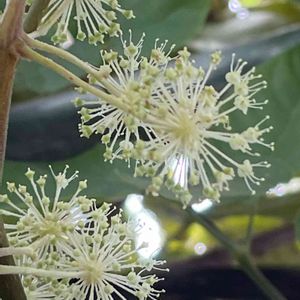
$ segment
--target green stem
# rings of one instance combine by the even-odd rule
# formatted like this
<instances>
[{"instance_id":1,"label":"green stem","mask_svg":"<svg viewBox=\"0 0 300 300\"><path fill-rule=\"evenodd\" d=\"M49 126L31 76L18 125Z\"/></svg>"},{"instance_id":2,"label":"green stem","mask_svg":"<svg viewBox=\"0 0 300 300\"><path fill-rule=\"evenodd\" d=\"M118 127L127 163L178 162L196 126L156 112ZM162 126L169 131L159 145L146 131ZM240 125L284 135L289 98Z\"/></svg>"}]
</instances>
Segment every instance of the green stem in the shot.
<instances>
[{"instance_id":1,"label":"green stem","mask_svg":"<svg viewBox=\"0 0 300 300\"><path fill-rule=\"evenodd\" d=\"M192 217L196 222L200 224L220 242L231 254L239 264L243 270L255 283L267 297L271 300L287 300L280 292L263 274L256 266L249 254L249 249L243 245L241 245L232 240L221 231L212 221L202 214L196 213L190 208L187 210Z\"/></svg>"},{"instance_id":2,"label":"green stem","mask_svg":"<svg viewBox=\"0 0 300 300\"><path fill-rule=\"evenodd\" d=\"M237 255L235 256L240 266L243 270L253 281L269 299L274 300L282 300L286 299L280 292L264 275L255 264L255 263L251 257L248 253L244 253L244 254L239 256Z\"/></svg>"},{"instance_id":3,"label":"green stem","mask_svg":"<svg viewBox=\"0 0 300 300\"><path fill-rule=\"evenodd\" d=\"M1 184L5 157L7 136L7 132L12 91L16 67L19 60L19 56L16 50L16 45L20 43L19 38L22 34L22 24L25 5L25 0L9 0L7 3L0 27L0 65L1 69L0 76L0 186ZM26 296L19 276L11 274L9 275L1 276L0 283L0 297L4 300L25 300ZM9 246L3 223L0 218L0 248ZM14 260L12 256L0 257L0 264L7 265L14 265Z\"/></svg>"},{"instance_id":4,"label":"green stem","mask_svg":"<svg viewBox=\"0 0 300 300\"><path fill-rule=\"evenodd\" d=\"M83 274L80 272L63 271L57 270L50 270L38 269L29 267L15 266L0 265L0 275L7 274L18 274L29 275L45 277L58 278L58 279L65 278L78 278Z\"/></svg>"},{"instance_id":5,"label":"green stem","mask_svg":"<svg viewBox=\"0 0 300 300\"><path fill-rule=\"evenodd\" d=\"M51 0L34 0L26 16L24 23L24 30L26 33L30 33L36 30L38 27L40 23L43 16L44 11L47 7L50 1Z\"/></svg>"},{"instance_id":6,"label":"green stem","mask_svg":"<svg viewBox=\"0 0 300 300\"><path fill-rule=\"evenodd\" d=\"M249 217L249 221L248 223L247 230L246 234L245 241L248 247L249 248L250 248L251 242L252 237L254 229L254 223L257 209L257 205L255 202L254 205L249 209L251 209Z\"/></svg>"},{"instance_id":7,"label":"green stem","mask_svg":"<svg viewBox=\"0 0 300 300\"><path fill-rule=\"evenodd\" d=\"M96 68L78 58L78 57L69 52L65 50L32 38L27 35L24 35L23 39L31 48L40 50L53 55L57 56L70 63L85 71L86 73L90 74L98 81L113 95L119 96L121 95L120 91L107 80L103 76L99 76L99 73Z\"/></svg>"},{"instance_id":8,"label":"green stem","mask_svg":"<svg viewBox=\"0 0 300 300\"><path fill-rule=\"evenodd\" d=\"M11 246L7 247L0 248L0 257L8 256L13 255L26 255L30 256L34 255L34 250L30 247L9 247Z\"/></svg>"},{"instance_id":9,"label":"green stem","mask_svg":"<svg viewBox=\"0 0 300 300\"><path fill-rule=\"evenodd\" d=\"M71 82L75 85L94 95L98 97L103 101L108 103L125 112L128 112L129 108L122 102L121 102L119 98L112 95L108 94L93 86L81 79L77 76L59 64L55 62L51 59L42 55L28 47L29 46L24 46L19 50L23 57L30 59L39 63L54 71Z\"/></svg>"},{"instance_id":10,"label":"green stem","mask_svg":"<svg viewBox=\"0 0 300 300\"><path fill-rule=\"evenodd\" d=\"M71 63L85 71L87 73L89 73L93 75L97 75L96 72L95 68L90 65L86 62L83 61L76 56L69 52L57 47L40 41L32 38L27 35L24 35L23 39L31 48L38 49L47 53L55 55Z\"/></svg>"}]
</instances>

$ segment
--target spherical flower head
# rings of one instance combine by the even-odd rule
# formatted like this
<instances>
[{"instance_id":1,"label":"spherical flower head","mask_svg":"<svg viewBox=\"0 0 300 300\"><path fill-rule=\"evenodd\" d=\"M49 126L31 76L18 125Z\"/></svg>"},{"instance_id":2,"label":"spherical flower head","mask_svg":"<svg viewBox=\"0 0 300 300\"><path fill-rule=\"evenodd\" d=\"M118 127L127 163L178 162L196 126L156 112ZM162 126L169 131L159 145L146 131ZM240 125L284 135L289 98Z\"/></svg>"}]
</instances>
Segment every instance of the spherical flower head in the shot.
<instances>
[{"instance_id":1,"label":"spherical flower head","mask_svg":"<svg viewBox=\"0 0 300 300\"><path fill-rule=\"evenodd\" d=\"M134 243L135 233L138 228L132 223L122 222L122 213L111 216L114 210L109 204L104 203L100 208L93 211L92 217L86 227L79 232L75 231L69 234L71 243L64 245L63 251L66 259L60 259L57 271L69 272L72 274L70 278L70 284L77 286L80 289L72 296L77 299L125 299L122 292L130 293L140 299L156 299L162 291L154 288L153 285L161 279L149 273L153 270L164 270L160 267L165 261L157 261L153 259L143 260L139 259Z\"/></svg>"},{"instance_id":2,"label":"spherical flower head","mask_svg":"<svg viewBox=\"0 0 300 300\"><path fill-rule=\"evenodd\" d=\"M273 149L275 144L265 142L263 136L273 128L262 125L270 118L266 116L252 126L237 132L231 125L232 117L237 114L247 115L253 109L262 110L268 101L259 102L255 98L257 93L266 87L266 82L261 79L261 75L255 75L255 67L244 71L247 63L233 56L229 72L225 75L226 85L221 89L217 89L208 83L210 76L221 62L221 54L218 50L212 54L209 66L206 71L192 60L190 52L185 48L174 58L170 58L170 52L165 52L165 44L156 45L149 59L140 56L143 40L143 36L137 44L132 43L131 34L129 42L123 41L124 54L120 55L114 51L102 52L104 65L90 76L90 83L97 85L118 100L115 105L102 103L102 99L89 101L78 99L74 103L83 106L80 112L82 122L79 127L82 136L88 137L95 133L103 134L101 140L106 146L105 159L111 161L116 158L124 159L130 163L131 158L136 159L135 176L145 176L154 178L147 191L157 196L163 184L182 200L184 206L188 205L192 199L191 186L199 186L199 198L207 198L218 202L223 191L229 190L229 182L236 177L242 177L252 194L256 193L252 185L258 185L265 179L255 176L255 168L271 166L266 162L257 162L252 159L261 155L256 150L257 145ZM235 158L234 151L241 152L245 157L240 161ZM116 77L110 76L113 71ZM87 108L88 103L93 108ZM172 60L174 64L168 64Z\"/></svg>"},{"instance_id":3,"label":"spherical flower head","mask_svg":"<svg viewBox=\"0 0 300 300\"><path fill-rule=\"evenodd\" d=\"M121 32L120 24L116 22L118 13L120 13L128 19L133 18L134 16L132 11L123 9L118 2L118 0L50 0L49 4L43 15L38 31L41 34L46 34L53 26L57 25L57 29L52 39L54 43L64 43L67 39L69 26L73 18L77 25L77 39L84 41L88 36L88 41L92 44L103 43L105 35L116 36Z\"/></svg>"},{"instance_id":4,"label":"spherical flower head","mask_svg":"<svg viewBox=\"0 0 300 300\"><path fill-rule=\"evenodd\" d=\"M79 98L75 100L75 104L82 107L80 111L81 117L81 124L78 126L82 137L88 138L94 133L102 135L101 140L106 147L106 151L104 155L105 160L111 161L117 158L130 162L130 158L136 158L141 150L143 137L147 139L153 139L155 135L151 128L143 121L146 117L150 99L155 91L159 81L170 60L169 54L173 47L166 51L166 42L161 44L157 40L149 58L141 56L144 34L136 44L132 40L131 31L129 31L129 40L127 41L121 38L123 46L123 53L119 54L113 51L101 51L103 64L94 74L90 76L90 83L108 92L120 103L121 107L117 107L111 104L105 103L102 99L84 100Z\"/></svg>"},{"instance_id":5,"label":"spherical flower head","mask_svg":"<svg viewBox=\"0 0 300 300\"><path fill-rule=\"evenodd\" d=\"M68 234L77 228L84 226L86 220L89 216L89 212L95 201L79 195L81 191L87 187L86 181L80 181L73 195L68 199L63 200L63 191L67 188L70 183L78 177L78 171L68 178L67 173L68 165L64 170L56 175L50 167L55 186L55 193L52 195L46 195L47 185L47 175L40 176L36 181L35 176L35 171L28 169L25 175L30 182L30 187L21 184L17 187L15 183L7 182L7 188L10 193L16 197L14 199L7 195L0 195L0 202L7 206L1 210L1 214L11 217L10 222L14 219L15 223L6 223L5 227L8 233L8 237L11 245L19 247L26 246L30 246L37 250L38 254L37 259L43 257L50 251L59 251L64 244L69 242Z\"/></svg>"},{"instance_id":6,"label":"spherical flower head","mask_svg":"<svg viewBox=\"0 0 300 300\"><path fill-rule=\"evenodd\" d=\"M190 60L190 54L186 48L179 52L175 65L166 69L164 74L164 78L151 101L152 108L148 111L147 121L156 134L156 139L145 142L144 150L148 157L136 168L136 174L154 177L148 191L157 196L163 183L180 198L185 206L193 199L190 190L191 186L200 186L201 197L219 201L221 192L229 189L229 182L236 176L243 178L250 191L254 193L253 185L259 185L264 179L255 176L254 171L255 167L269 167L268 162L251 162L249 158L261 156L254 150L258 144L273 149L273 143L267 144L261 136L270 131L273 127L262 127L263 123L269 119L269 115L257 123L241 132L234 131L231 125L232 115L241 113L246 115L252 109L262 109L267 102L257 102L254 97L260 90L266 88L266 82L261 80L261 75L255 75L255 67L243 72L247 63L237 59L233 56L230 70L225 76L227 83L222 89L218 90L208 84L209 77L221 61L221 52L213 52L210 64L206 73L201 67L197 67L194 61ZM234 151L242 152L245 157L244 161L238 161L234 159Z\"/></svg>"}]
</instances>

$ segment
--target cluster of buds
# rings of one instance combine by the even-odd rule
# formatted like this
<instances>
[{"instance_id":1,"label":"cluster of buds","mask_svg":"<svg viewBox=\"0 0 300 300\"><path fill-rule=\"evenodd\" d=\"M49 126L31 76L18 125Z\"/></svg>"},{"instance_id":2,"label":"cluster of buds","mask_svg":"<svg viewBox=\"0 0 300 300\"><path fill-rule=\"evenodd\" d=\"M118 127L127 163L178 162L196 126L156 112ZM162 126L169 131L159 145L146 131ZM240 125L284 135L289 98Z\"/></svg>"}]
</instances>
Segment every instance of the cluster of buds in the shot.
<instances>
[{"instance_id":1,"label":"cluster of buds","mask_svg":"<svg viewBox=\"0 0 300 300\"><path fill-rule=\"evenodd\" d=\"M14 254L17 265L13 270L20 274L28 299L67 299L71 300L82 299L111 299L118 298L125 299L121 291L129 293L139 299L157 299L164 290L158 290L153 286L161 279L151 273L152 270L168 270L160 267L166 262L149 258L145 259L138 256L138 251L146 245L135 246L135 238L142 226L133 222L122 222L122 212L115 214L116 208L110 204L104 203L98 208L94 199L90 199L79 194L88 186L86 180L79 182L76 190L68 199L64 199L63 192L78 176L77 172L67 178L67 167L57 175L50 168L56 187L54 195L47 196L47 175L41 176L36 180L34 171L29 168L25 175L29 179L31 187L8 182L6 187L10 193L16 196L14 200L6 194L0 196L1 214L9 218L5 225L10 243L10 248L0 248L0 256ZM0 266L0 274L4 274L2 270L4 266Z\"/></svg>"},{"instance_id":2,"label":"cluster of buds","mask_svg":"<svg viewBox=\"0 0 300 300\"><path fill-rule=\"evenodd\" d=\"M123 42L124 54L120 55L112 51L102 53L104 64L98 71L98 75L89 76L91 83L114 96L120 105L107 104L101 99L87 100L75 99L76 106L82 106L80 112L82 121L79 127L82 136L89 137L94 133L102 134L101 142L106 145L105 160L113 161L116 157L129 163L131 159L135 160L135 175L151 177L152 181L147 191L157 196L163 184L180 198L184 206L188 205L192 199L190 187L199 186L199 199L208 198L218 202L222 191L229 189L229 183L235 176L243 178L251 193L256 193L252 185L259 185L264 179L253 174L256 167L270 167L266 161L255 162L251 159L261 155L255 151L256 144L273 150L273 143L266 143L262 136L273 128L263 126L270 116L263 117L260 122L239 132L235 131L231 124L232 116L245 115L252 109L262 109L268 101L259 101L255 99L257 93L266 87L266 82L261 79L261 75L255 75L255 67L244 71L247 63L233 56L229 72L225 75L226 85L219 91L209 84L209 77L221 62L221 52L212 53L209 66L206 71L192 60L190 52L185 48L174 57L169 56L171 51L165 51L166 42L157 47L157 41L149 59L141 55L143 37L137 44L133 43L130 34L130 43ZM240 161L234 159L236 150L245 157Z\"/></svg>"},{"instance_id":3,"label":"cluster of buds","mask_svg":"<svg viewBox=\"0 0 300 300\"><path fill-rule=\"evenodd\" d=\"M77 27L77 39L83 41L88 37L88 41L92 44L103 43L105 35L114 36L118 36L121 30L120 28L120 24L116 22L118 12L128 19L130 19L134 17L132 10L126 10L121 7L117 0L50 0L50 1L45 11L38 29L38 33L42 35L46 34L53 26L57 24L57 29L51 40L56 44L65 42L68 37L68 32L73 14Z\"/></svg>"},{"instance_id":4,"label":"cluster of buds","mask_svg":"<svg viewBox=\"0 0 300 300\"><path fill-rule=\"evenodd\" d=\"M131 31L129 42L122 40L124 52L120 55L113 51L101 51L103 64L93 75L89 75L90 83L95 85L104 90L108 91L110 95L114 96L117 100L122 105L123 109L119 109L112 105L104 102L100 98L87 101L80 98L75 99L75 106L83 106L80 111L82 123L78 126L82 137L89 137L94 133L102 135L101 141L107 147L104 156L105 160L111 161L117 158L123 159L129 163L134 151L138 150L134 145L135 141L138 144L143 136L151 140L155 137L155 133L144 121L147 117L147 111L150 103L149 102L161 77L161 73L165 71L170 60L169 56L174 46L166 51L166 43L159 44L159 40L156 40L154 49L152 51L149 59L141 56L144 34L136 45L132 42Z\"/></svg>"}]
</instances>

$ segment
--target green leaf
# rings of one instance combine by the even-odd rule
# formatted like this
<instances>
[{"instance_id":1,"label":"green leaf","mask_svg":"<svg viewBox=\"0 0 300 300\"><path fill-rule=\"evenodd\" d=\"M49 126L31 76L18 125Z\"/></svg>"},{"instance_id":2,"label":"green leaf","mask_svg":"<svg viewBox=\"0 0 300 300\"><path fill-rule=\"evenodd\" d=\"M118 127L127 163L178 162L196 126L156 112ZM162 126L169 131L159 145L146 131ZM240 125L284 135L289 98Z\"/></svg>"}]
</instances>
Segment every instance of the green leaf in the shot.
<instances>
[{"instance_id":1,"label":"green leaf","mask_svg":"<svg viewBox=\"0 0 300 300\"><path fill-rule=\"evenodd\" d=\"M15 81L13 93L13 101L20 101L43 95L43 96L55 93L71 86L70 82L60 76L53 71L48 69L43 66L31 61L22 60L18 66ZM88 44L76 41L73 46L69 49L71 53L75 54L83 60L95 65L99 65L100 59L99 48ZM57 59L58 62L69 68L73 72L80 77L84 77L85 72L61 60Z\"/></svg>"},{"instance_id":2,"label":"green leaf","mask_svg":"<svg viewBox=\"0 0 300 300\"><path fill-rule=\"evenodd\" d=\"M300 123L300 88L299 84L300 78L300 45L289 50L259 67L258 70L268 82L268 88L259 94L261 99L269 99L269 103L265 108L263 112L271 116L270 123L274 126L274 130L268 135L268 140L275 141L275 151L271 153L267 151L263 153L262 160L267 159L273 166L268 170L265 183L261 187L261 191L267 188L275 186L278 182L286 182L293 177L300 175L300 161L299 157L300 143L300 131L298 130ZM261 114L257 110L254 115L258 121Z\"/></svg>"},{"instance_id":3,"label":"green leaf","mask_svg":"<svg viewBox=\"0 0 300 300\"><path fill-rule=\"evenodd\" d=\"M3 11L5 7L5 0L0 0L0 9L3 13Z\"/></svg>"},{"instance_id":4,"label":"green leaf","mask_svg":"<svg viewBox=\"0 0 300 300\"><path fill-rule=\"evenodd\" d=\"M147 52L153 48L154 42L158 37L161 41L168 40L170 45L175 43L178 48L182 47L196 35L199 34L206 20L210 8L211 2L210 0L203 0L199 1L195 0L188 0L184 1L180 0L153 0L145 2L138 0L125 0L121 6L132 9L136 17L134 20L128 20L124 22L121 22L122 29L125 34L127 33L129 29L132 29L134 38L137 39L144 33L146 33L144 52ZM108 47L115 46L116 44L116 40L112 40L108 42Z\"/></svg>"}]
</instances>

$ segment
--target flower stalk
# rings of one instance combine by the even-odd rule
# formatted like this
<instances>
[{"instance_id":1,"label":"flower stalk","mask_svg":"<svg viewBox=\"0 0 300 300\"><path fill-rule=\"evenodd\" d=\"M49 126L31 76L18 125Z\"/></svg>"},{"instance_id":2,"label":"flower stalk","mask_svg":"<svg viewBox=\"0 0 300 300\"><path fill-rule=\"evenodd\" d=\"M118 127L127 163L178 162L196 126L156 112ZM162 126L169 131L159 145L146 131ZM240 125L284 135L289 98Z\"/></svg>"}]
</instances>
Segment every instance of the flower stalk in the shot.
<instances>
[{"instance_id":1,"label":"flower stalk","mask_svg":"<svg viewBox=\"0 0 300 300\"><path fill-rule=\"evenodd\" d=\"M0 265L0 275L7 274L16 274L31 275L40 277L44 277L59 278L59 279L72 277L70 278L76 278L80 276L82 274L79 272L75 272L51 270L47 270L28 267L16 266L8 266Z\"/></svg>"},{"instance_id":2,"label":"flower stalk","mask_svg":"<svg viewBox=\"0 0 300 300\"><path fill-rule=\"evenodd\" d=\"M118 100L117 98L98 89L81 79L77 76L62 66L51 59L42 55L27 46L23 46L20 50L21 55L25 58L35 61L40 64L54 71L75 85L92 94L115 106L124 111L127 111L129 108Z\"/></svg>"},{"instance_id":3,"label":"flower stalk","mask_svg":"<svg viewBox=\"0 0 300 300\"><path fill-rule=\"evenodd\" d=\"M87 73L87 74L91 75L100 82L106 87L108 86L108 82L107 81L103 76L99 76L99 71L88 63L84 61L83 61L79 58L71 53L61 48L43 42L36 39L34 39L27 35L24 35L23 38L25 42L30 48L39 50L58 57L76 66Z\"/></svg>"},{"instance_id":4,"label":"flower stalk","mask_svg":"<svg viewBox=\"0 0 300 300\"><path fill-rule=\"evenodd\" d=\"M32 247L2 247L4 248L0 248L0 257L8 256L13 255L27 255L29 256L34 254L34 249L33 251Z\"/></svg>"},{"instance_id":5,"label":"flower stalk","mask_svg":"<svg viewBox=\"0 0 300 300\"><path fill-rule=\"evenodd\" d=\"M286 299L281 293L264 275L257 267L253 261L250 254L249 245L239 244L232 240L221 231L212 221L202 214L195 213L191 208L187 209L189 213L196 222L200 224L222 244L230 253L239 264L241 268L253 281L267 297L271 300L284 300Z\"/></svg>"}]
</instances>

